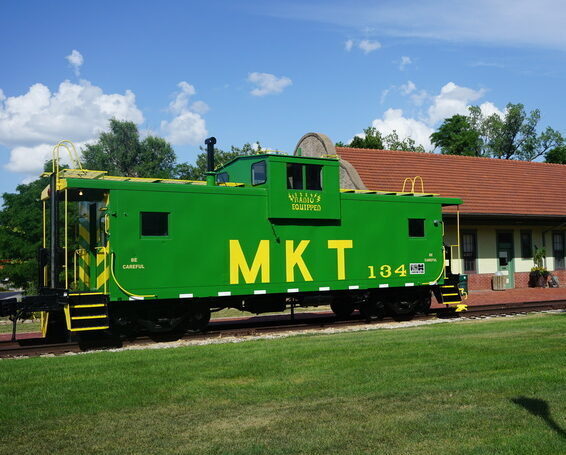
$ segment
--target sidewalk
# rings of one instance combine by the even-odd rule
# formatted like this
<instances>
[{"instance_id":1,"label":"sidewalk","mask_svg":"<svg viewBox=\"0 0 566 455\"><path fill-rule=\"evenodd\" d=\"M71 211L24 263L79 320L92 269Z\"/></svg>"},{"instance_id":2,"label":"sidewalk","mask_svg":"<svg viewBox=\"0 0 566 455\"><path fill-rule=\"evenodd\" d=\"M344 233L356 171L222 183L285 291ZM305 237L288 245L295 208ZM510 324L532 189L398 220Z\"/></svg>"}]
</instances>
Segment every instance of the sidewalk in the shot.
<instances>
[{"instance_id":1,"label":"sidewalk","mask_svg":"<svg viewBox=\"0 0 566 455\"><path fill-rule=\"evenodd\" d=\"M513 303L524 302L547 301L560 300L566 300L566 286L559 288L529 288L509 289L502 291L482 290L470 291L468 299L462 302L470 306ZM433 300L433 307L440 306Z\"/></svg>"}]
</instances>

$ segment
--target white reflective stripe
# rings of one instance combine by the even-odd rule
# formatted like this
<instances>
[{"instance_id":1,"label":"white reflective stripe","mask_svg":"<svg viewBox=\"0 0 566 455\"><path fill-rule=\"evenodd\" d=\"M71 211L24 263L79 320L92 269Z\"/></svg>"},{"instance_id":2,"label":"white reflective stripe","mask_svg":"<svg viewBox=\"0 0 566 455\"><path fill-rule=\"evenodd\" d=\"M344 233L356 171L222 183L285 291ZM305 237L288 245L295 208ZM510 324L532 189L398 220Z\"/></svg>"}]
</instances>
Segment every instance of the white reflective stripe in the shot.
<instances>
[{"instance_id":1,"label":"white reflective stripe","mask_svg":"<svg viewBox=\"0 0 566 455\"><path fill-rule=\"evenodd\" d=\"M389 286L389 284L379 284L379 288L388 288Z\"/></svg>"},{"instance_id":2,"label":"white reflective stripe","mask_svg":"<svg viewBox=\"0 0 566 455\"><path fill-rule=\"evenodd\" d=\"M191 293L187 293L189 294L179 294L179 298L193 298L193 294Z\"/></svg>"},{"instance_id":3,"label":"white reflective stripe","mask_svg":"<svg viewBox=\"0 0 566 455\"><path fill-rule=\"evenodd\" d=\"M231 292L229 291L221 291L223 292L218 292L218 296L231 296Z\"/></svg>"},{"instance_id":4,"label":"white reflective stripe","mask_svg":"<svg viewBox=\"0 0 566 455\"><path fill-rule=\"evenodd\" d=\"M254 294L258 295L261 294L266 294L266 290L254 290Z\"/></svg>"},{"instance_id":5,"label":"white reflective stripe","mask_svg":"<svg viewBox=\"0 0 566 455\"><path fill-rule=\"evenodd\" d=\"M409 287L414 286L414 283L405 283L405 286Z\"/></svg>"},{"instance_id":6,"label":"white reflective stripe","mask_svg":"<svg viewBox=\"0 0 566 455\"><path fill-rule=\"evenodd\" d=\"M433 281L428 284L430 285L436 285L437 283L437 281Z\"/></svg>"},{"instance_id":7,"label":"white reflective stripe","mask_svg":"<svg viewBox=\"0 0 566 455\"><path fill-rule=\"evenodd\" d=\"M330 289L330 287L319 287L319 290L322 291L329 291Z\"/></svg>"},{"instance_id":8,"label":"white reflective stripe","mask_svg":"<svg viewBox=\"0 0 566 455\"><path fill-rule=\"evenodd\" d=\"M354 289L359 289L359 286L357 285L353 285L349 286L349 289L353 290Z\"/></svg>"},{"instance_id":9,"label":"white reflective stripe","mask_svg":"<svg viewBox=\"0 0 566 455\"><path fill-rule=\"evenodd\" d=\"M290 293L295 293L299 292L299 289L297 288L291 288L290 290L289 288L287 292Z\"/></svg>"},{"instance_id":10,"label":"white reflective stripe","mask_svg":"<svg viewBox=\"0 0 566 455\"><path fill-rule=\"evenodd\" d=\"M144 300L144 297L140 296L131 296L130 295L129 300Z\"/></svg>"}]
</instances>

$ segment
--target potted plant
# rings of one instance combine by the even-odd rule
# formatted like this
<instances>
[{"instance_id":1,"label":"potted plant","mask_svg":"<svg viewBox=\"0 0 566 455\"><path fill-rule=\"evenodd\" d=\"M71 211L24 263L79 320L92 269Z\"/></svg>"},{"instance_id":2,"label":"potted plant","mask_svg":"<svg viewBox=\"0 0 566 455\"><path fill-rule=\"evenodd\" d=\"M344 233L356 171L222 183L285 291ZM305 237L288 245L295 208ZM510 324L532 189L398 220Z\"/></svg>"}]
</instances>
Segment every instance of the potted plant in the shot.
<instances>
[{"instance_id":1,"label":"potted plant","mask_svg":"<svg viewBox=\"0 0 566 455\"><path fill-rule=\"evenodd\" d=\"M543 264L546 256L546 252L545 248L541 248L535 250L533 257L534 267L532 267L529 277L529 287L546 287L549 274L549 272Z\"/></svg>"}]
</instances>

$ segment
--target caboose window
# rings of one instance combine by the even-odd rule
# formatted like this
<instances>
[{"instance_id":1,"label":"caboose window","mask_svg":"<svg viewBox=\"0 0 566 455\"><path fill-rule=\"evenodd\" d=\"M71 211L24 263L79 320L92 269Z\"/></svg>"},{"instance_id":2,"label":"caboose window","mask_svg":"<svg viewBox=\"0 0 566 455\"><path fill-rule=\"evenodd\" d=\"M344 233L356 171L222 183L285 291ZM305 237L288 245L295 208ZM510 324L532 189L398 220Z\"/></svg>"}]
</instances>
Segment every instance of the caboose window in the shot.
<instances>
[{"instance_id":1,"label":"caboose window","mask_svg":"<svg viewBox=\"0 0 566 455\"><path fill-rule=\"evenodd\" d=\"M313 190L322 190L322 177L321 179L322 165L306 165L306 189Z\"/></svg>"},{"instance_id":2,"label":"caboose window","mask_svg":"<svg viewBox=\"0 0 566 455\"><path fill-rule=\"evenodd\" d=\"M291 163L287 163L287 189L303 189L303 169L301 164Z\"/></svg>"},{"instance_id":3,"label":"caboose window","mask_svg":"<svg viewBox=\"0 0 566 455\"><path fill-rule=\"evenodd\" d=\"M266 161L261 161L253 164L251 169L252 173L252 185L257 185L265 183L267 178L266 175Z\"/></svg>"},{"instance_id":4,"label":"caboose window","mask_svg":"<svg viewBox=\"0 0 566 455\"><path fill-rule=\"evenodd\" d=\"M229 182L229 175L227 172L224 172L217 174L216 179L217 184L219 184Z\"/></svg>"},{"instance_id":5,"label":"caboose window","mask_svg":"<svg viewBox=\"0 0 566 455\"><path fill-rule=\"evenodd\" d=\"M425 235L424 223L425 219L409 219L408 221L409 237L424 237Z\"/></svg>"},{"instance_id":6,"label":"caboose window","mask_svg":"<svg viewBox=\"0 0 566 455\"><path fill-rule=\"evenodd\" d=\"M168 217L169 213L165 212L141 212L141 236L168 236Z\"/></svg>"}]
</instances>

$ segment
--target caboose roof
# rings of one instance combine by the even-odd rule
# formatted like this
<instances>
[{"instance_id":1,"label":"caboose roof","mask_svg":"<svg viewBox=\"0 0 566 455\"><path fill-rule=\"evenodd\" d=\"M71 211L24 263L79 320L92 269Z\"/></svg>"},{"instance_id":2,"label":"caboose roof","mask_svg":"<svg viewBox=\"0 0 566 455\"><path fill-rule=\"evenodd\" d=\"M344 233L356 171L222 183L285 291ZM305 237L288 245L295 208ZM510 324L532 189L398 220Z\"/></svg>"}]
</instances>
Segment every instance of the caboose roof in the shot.
<instances>
[{"instance_id":1,"label":"caboose roof","mask_svg":"<svg viewBox=\"0 0 566 455\"><path fill-rule=\"evenodd\" d=\"M508 215L517 217L566 218L566 200L563 196L566 179L566 165L487 158L397 151L346 148L338 147L337 154L355 167L365 185L371 190L400 191L405 177L419 175L424 179L425 191L439 194L446 197L459 197L465 202L460 207L461 214L492 216ZM446 207L444 211L451 214L456 209L452 207Z\"/></svg>"}]
</instances>

